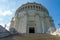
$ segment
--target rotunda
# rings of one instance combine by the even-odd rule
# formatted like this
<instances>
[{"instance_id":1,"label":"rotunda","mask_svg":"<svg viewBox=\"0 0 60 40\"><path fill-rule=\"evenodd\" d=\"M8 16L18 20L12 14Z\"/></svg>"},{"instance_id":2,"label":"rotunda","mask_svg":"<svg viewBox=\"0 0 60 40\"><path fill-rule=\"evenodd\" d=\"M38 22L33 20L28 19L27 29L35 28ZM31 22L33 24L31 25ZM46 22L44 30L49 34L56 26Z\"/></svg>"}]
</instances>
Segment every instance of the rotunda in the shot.
<instances>
[{"instance_id":1,"label":"rotunda","mask_svg":"<svg viewBox=\"0 0 60 40\"><path fill-rule=\"evenodd\" d=\"M15 15L12 19L11 21L10 28L14 28L17 32L22 33L50 33L50 32L55 30L55 27L54 22L52 18L49 14L48 10L42 5L34 2L35 3L28 3L24 4L17 9L15 13ZM52 28L54 30L49 30L49 27L51 29Z\"/></svg>"}]
</instances>

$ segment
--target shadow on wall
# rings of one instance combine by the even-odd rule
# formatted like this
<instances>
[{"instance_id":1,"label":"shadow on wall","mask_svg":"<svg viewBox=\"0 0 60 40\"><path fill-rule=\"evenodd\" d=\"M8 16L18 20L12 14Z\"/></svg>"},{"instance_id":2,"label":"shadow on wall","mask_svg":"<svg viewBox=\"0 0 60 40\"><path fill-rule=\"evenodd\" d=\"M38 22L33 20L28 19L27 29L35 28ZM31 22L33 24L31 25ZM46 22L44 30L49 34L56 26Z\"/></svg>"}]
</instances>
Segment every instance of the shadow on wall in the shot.
<instances>
[{"instance_id":1,"label":"shadow on wall","mask_svg":"<svg viewBox=\"0 0 60 40\"><path fill-rule=\"evenodd\" d=\"M10 34L17 34L18 33L14 28L10 28Z\"/></svg>"}]
</instances>

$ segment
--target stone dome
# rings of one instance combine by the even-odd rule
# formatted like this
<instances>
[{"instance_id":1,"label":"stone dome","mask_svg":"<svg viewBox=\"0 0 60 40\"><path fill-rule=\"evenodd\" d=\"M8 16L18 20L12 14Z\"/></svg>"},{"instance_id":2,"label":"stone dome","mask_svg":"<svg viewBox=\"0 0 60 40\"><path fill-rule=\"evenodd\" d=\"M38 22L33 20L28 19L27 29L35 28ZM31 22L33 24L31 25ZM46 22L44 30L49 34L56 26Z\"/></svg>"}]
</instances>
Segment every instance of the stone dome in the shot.
<instances>
[{"instance_id":1,"label":"stone dome","mask_svg":"<svg viewBox=\"0 0 60 40\"><path fill-rule=\"evenodd\" d=\"M35 3L28 3L24 4L17 9L16 12L17 13L21 12L19 11L30 10L34 10L43 11L48 13L48 11L43 5L33 2Z\"/></svg>"}]
</instances>

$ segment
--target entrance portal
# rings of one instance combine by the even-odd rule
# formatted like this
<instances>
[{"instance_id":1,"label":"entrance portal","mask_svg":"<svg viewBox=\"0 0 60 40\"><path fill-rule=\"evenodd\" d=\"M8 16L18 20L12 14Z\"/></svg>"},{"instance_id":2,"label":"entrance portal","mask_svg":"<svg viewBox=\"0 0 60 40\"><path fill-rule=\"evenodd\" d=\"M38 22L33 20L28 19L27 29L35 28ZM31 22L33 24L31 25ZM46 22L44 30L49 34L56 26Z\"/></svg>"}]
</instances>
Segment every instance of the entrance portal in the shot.
<instances>
[{"instance_id":1,"label":"entrance portal","mask_svg":"<svg viewBox=\"0 0 60 40\"><path fill-rule=\"evenodd\" d=\"M29 29L29 33L35 33L35 31L34 27L30 27Z\"/></svg>"}]
</instances>

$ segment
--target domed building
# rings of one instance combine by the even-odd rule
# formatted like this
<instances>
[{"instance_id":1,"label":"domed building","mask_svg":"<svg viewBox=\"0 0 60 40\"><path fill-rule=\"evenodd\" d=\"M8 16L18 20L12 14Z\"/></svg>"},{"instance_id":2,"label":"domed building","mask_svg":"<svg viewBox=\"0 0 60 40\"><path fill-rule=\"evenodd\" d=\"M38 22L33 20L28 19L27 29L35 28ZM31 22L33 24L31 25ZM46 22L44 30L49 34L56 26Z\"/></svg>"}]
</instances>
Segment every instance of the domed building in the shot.
<instances>
[{"instance_id":1,"label":"domed building","mask_svg":"<svg viewBox=\"0 0 60 40\"><path fill-rule=\"evenodd\" d=\"M55 31L55 27L54 22L52 18L49 14L48 10L42 5L34 2L35 3L28 3L24 4L17 9L15 13L15 16L12 18L10 26L10 29L12 32L11 28L14 28L17 32L22 33L50 33Z\"/></svg>"}]
</instances>

